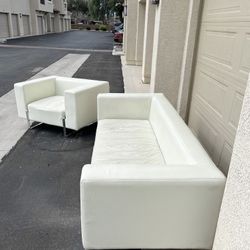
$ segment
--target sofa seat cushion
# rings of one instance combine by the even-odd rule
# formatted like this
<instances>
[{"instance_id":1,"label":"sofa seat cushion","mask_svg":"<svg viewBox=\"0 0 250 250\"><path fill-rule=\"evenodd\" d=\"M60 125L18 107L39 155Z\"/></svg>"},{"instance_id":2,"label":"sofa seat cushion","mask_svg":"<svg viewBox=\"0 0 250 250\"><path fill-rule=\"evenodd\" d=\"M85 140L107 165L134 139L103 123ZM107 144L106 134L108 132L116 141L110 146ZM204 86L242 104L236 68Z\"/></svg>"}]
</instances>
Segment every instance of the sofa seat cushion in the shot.
<instances>
[{"instance_id":1,"label":"sofa seat cushion","mask_svg":"<svg viewBox=\"0 0 250 250\"><path fill-rule=\"evenodd\" d=\"M104 120L99 120L96 135L94 150L92 156L92 164L160 164L164 166L165 162L156 138L151 126L150 122L146 120L134 120L112 119L106 119Z\"/></svg>"},{"instance_id":2,"label":"sofa seat cushion","mask_svg":"<svg viewBox=\"0 0 250 250\"><path fill-rule=\"evenodd\" d=\"M34 121L47 123L48 124L59 126L62 126L62 119L65 115L65 109L64 96L53 96L45 98L44 98L37 101L33 102L28 105L29 114L29 118Z\"/></svg>"}]
</instances>

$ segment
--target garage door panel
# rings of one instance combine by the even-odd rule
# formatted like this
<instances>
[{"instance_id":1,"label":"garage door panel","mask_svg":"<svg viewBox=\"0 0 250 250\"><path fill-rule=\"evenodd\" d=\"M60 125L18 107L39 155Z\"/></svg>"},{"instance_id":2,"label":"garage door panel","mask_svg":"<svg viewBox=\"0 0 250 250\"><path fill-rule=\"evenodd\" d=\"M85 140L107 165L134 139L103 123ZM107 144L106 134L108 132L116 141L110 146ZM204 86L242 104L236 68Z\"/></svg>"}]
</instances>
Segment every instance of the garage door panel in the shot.
<instances>
[{"instance_id":1,"label":"garage door panel","mask_svg":"<svg viewBox=\"0 0 250 250\"><path fill-rule=\"evenodd\" d=\"M228 86L227 86L222 82L210 75L205 72L201 71L200 71L198 77L197 75L197 80L201 84L197 85L196 93L196 97L199 98L204 105L209 107L210 108L212 112L214 112L218 115L221 120L223 116L225 108L224 99L224 98L227 93Z\"/></svg>"},{"instance_id":2,"label":"garage door panel","mask_svg":"<svg viewBox=\"0 0 250 250\"><path fill-rule=\"evenodd\" d=\"M232 108L231 108L228 122L228 126L230 126L233 131L236 132L238 126L240 115L241 110L243 102L244 95L242 93L236 92L235 91L232 103Z\"/></svg>"},{"instance_id":3,"label":"garage door panel","mask_svg":"<svg viewBox=\"0 0 250 250\"><path fill-rule=\"evenodd\" d=\"M213 61L210 63L216 63L223 67L227 68L232 69L233 54L234 48L236 41L236 36L237 34L233 32L229 32L214 30L206 30L204 33L204 38L205 44L203 44L203 59L206 60Z\"/></svg>"},{"instance_id":4,"label":"garage door panel","mask_svg":"<svg viewBox=\"0 0 250 250\"><path fill-rule=\"evenodd\" d=\"M10 36L9 28L8 15L7 13L0 13L0 38L5 38Z\"/></svg>"},{"instance_id":5,"label":"garage door panel","mask_svg":"<svg viewBox=\"0 0 250 250\"><path fill-rule=\"evenodd\" d=\"M247 76L250 71L250 32L245 34L245 38L242 47L242 52L241 50L242 55L240 63L240 72L245 75Z\"/></svg>"},{"instance_id":6,"label":"garage door panel","mask_svg":"<svg viewBox=\"0 0 250 250\"><path fill-rule=\"evenodd\" d=\"M205 2L201 24L201 28L199 42L199 47L197 55L197 62L194 79L194 84L190 108L189 125L200 140L211 156L214 161L223 171L227 171L231 156L235 136L239 120L243 98L250 69L250 0L210 0Z\"/></svg>"},{"instance_id":7,"label":"garage door panel","mask_svg":"<svg viewBox=\"0 0 250 250\"><path fill-rule=\"evenodd\" d=\"M23 23L24 35L29 35L30 33L30 29L29 16L27 15L23 15L22 17Z\"/></svg>"},{"instance_id":8,"label":"garage door panel","mask_svg":"<svg viewBox=\"0 0 250 250\"><path fill-rule=\"evenodd\" d=\"M246 79L248 78L249 72L248 73L244 73L236 70L232 70L230 71L220 68L217 64L198 59L197 62L196 70L195 71L195 76L201 70L205 72L218 80L223 82L230 87L234 88L235 89L239 89L244 93L246 85Z\"/></svg>"},{"instance_id":9,"label":"garage door panel","mask_svg":"<svg viewBox=\"0 0 250 250\"><path fill-rule=\"evenodd\" d=\"M203 98L198 95L194 96L192 101L192 105L193 105L191 110L194 109L198 110L203 116L212 121L212 123L221 128L221 135L225 134L231 141L233 140L236 132L239 120L240 112L242 107L243 97L245 95L241 94L241 93L230 92L226 95L231 95L231 93L233 93L232 96L233 96L232 100L228 104L227 98L224 97L220 98L222 105L221 112L218 111L215 107L211 105ZM189 117L190 123L189 121L189 126L193 127L192 119L194 119L191 112ZM214 98L213 96L211 99Z\"/></svg>"},{"instance_id":10,"label":"garage door panel","mask_svg":"<svg viewBox=\"0 0 250 250\"><path fill-rule=\"evenodd\" d=\"M240 12L241 8L240 0L208 0L210 1L205 1L205 6L206 16L212 16L228 14L228 15L232 16L232 13L236 13Z\"/></svg>"},{"instance_id":11,"label":"garage door panel","mask_svg":"<svg viewBox=\"0 0 250 250\"><path fill-rule=\"evenodd\" d=\"M228 167L229 169L231 154L232 156L233 147L229 142L225 141L223 147L219 161L218 165L219 167L225 174L228 173Z\"/></svg>"},{"instance_id":12,"label":"garage door panel","mask_svg":"<svg viewBox=\"0 0 250 250\"><path fill-rule=\"evenodd\" d=\"M55 20L53 16L51 19L51 26L52 30L50 31L55 32Z\"/></svg>"},{"instance_id":13,"label":"garage door panel","mask_svg":"<svg viewBox=\"0 0 250 250\"><path fill-rule=\"evenodd\" d=\"M210 157L214 159L215 163L218 163L219 156L218 155L218 146L220 142L219 141L220 139L218 130L212 126L212 125L208 119L206 119L205 113L204 113L197 109L193 110L190 115L191 117L191 121L190 126L191 126L194 133L199 140L210 156Z\"/></svg>"},{"instance_id":14,"label":"garage door panel","mask_svg":"<svg viewBox=\"0 0 250 250\"><path fill-rule=\"evenodd\" d=\"M14 37L19 35L18 19L18 15L17 14L13 14L11 15L12 21L13 35Z\"/></svg>"},{"instance_id":15,"label":"garage door panel","mask_svg":"<svg viewBox=\"0 0 250 250\"><path fill-rule=\"evenodd\" d=\"M244 21L250 20L250 1L248 0L205 0L204 3L204 10L203 21L210 22L216 22L235 21L239 21L244 19Z\"/></svg>"},{"instance_id":16,"label":"garage door panel","mask_svg":"<svg viewBox=\"0 0 250 250\"><path fill-rule=\"evenodd\" d=\"M61 32L65 31L64 30L64 25L63 18L60 19L61 25Z\"/></svg>"},{"instance_id":17,"label":"garage door panel","mask_svg":"<svg viewBox=\"0 0 250 250\"><path fill-rule=\"evenodd\" d=\"M39 35L43 34L43 17L42 16L38 16L37 18L38 24L38 33Z\"/></svg>"}]
</instances>

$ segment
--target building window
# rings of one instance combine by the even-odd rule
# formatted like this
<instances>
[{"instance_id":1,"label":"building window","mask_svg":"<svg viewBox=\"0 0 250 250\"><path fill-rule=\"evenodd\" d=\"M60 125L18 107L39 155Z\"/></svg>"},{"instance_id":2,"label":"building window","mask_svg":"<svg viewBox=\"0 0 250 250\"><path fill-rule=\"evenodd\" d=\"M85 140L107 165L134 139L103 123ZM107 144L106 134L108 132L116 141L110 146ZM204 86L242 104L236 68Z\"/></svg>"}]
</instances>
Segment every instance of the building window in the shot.
<instances>
[{"instance_id":1,"label":"building window","mask_svg":"<svg viewBox=\"0 0 250 250\"><path fill-rule=\"evenodd\" d=\"M45 0L40 0L40 4L46 5L45 4Z\"/></svg>"}]
</instances>

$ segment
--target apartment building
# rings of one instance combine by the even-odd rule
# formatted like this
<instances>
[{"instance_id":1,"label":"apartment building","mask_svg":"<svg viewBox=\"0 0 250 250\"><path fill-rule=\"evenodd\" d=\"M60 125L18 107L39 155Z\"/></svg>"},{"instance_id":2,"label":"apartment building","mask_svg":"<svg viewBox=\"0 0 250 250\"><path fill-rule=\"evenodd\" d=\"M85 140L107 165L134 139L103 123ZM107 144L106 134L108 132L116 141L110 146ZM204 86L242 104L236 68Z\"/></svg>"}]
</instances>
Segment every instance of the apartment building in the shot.
<instances>
[{"instance_id":1,"label":"apartment building","mask_svg":"<svg viewBox=\"0 0 250 250\"><path fill-rule=\"evenodd\" d=\"M245 105L242 112L243 99L249 104L249 91L245 92L250 69L250 0L125 0L124 7L124 51L125 63L141 70L140 84L149 84L149 92L163 92L188 125L207 151L214 162L225 174L229 176L225 191L213 249L248 249L250 228L249 219L249 178L250 161L249 140L246 148L239 148L239 141L244 141L240 136L249 137L249 108ZM244 118L238 127L240 116ZM236 133L238 139L234 145ZM249 152L244 155L240 153L245 151ZM234 152L231 165L232 152Z\"/></svg>"},{"instance_id":2,"label":"apartment building","mask_svg":"<svg viewBox=\"0 0 250 250\"><path fill-rule=\"evenodd\" d=\"M13 0L0 0L0 38L6 38L23 36L34 35L40 35L52 32L62 32L70 30L71 24L70 15L67 10L67 0L21 0L17 1Z\"/></svg>"}]
</instances>

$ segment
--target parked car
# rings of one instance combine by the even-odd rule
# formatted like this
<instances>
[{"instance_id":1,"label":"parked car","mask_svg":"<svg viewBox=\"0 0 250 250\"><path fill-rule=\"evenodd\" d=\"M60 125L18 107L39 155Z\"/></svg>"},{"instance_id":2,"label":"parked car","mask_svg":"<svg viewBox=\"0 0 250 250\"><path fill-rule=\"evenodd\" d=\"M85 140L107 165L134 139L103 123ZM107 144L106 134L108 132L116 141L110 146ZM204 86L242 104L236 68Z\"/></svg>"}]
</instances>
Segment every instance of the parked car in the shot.
<instances>
[{"instance_id":1,"label":"parked car","mask_svg":"<svg viewBox=\"0 0 250 250\"><path fill-rule=\"evenodd\" d=\"M112 25L116 26L119 26L123 23L121 22L117 22Z\"/></svg>"},{"instance_id":2,"label":"parked car","mask_svg":"<svg viewBox=\"0 0 250 250\"><path fill-rule=\"evenodd\" d=\"M102 21L98 21L92 20L88 22L90 23L88 24L93 25L100 25L104 23Z\"/></svg>"},{"instance_id":3,"label":"parked car","mask_svg":"<svg viewBox=\"0 0 250 250\"><path fill-rule=\"evenodd\" d=\"M114 41L118 43L122 43L123 41L123 30L121 30L117 32L114 34Z\"/></svg>"},{"instance_id":4,"label":"parked car","mask_svg":"<svg viewBox=\"0 0 250 250\"><path fill-rule=\"evenodd\" d=\"M115 35L115 33L120 31L123 30L123 23L119 24L121 25L115 26L112 28L112 31Z\"/></svg>"}]
</instances>

